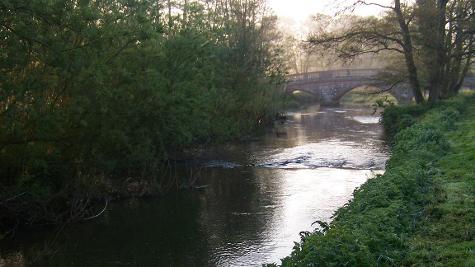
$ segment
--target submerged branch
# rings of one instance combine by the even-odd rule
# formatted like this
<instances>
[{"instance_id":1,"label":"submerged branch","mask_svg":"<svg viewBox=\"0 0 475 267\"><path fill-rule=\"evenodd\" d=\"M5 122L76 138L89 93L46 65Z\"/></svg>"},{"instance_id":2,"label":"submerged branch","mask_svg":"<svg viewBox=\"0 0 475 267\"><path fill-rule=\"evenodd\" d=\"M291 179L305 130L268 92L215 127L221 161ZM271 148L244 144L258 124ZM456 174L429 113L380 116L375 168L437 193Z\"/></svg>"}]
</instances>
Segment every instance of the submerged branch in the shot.
<instances>
[{"instance_id":1,"label":"submerged branch","mask_svg":"<svg viewBox=\"0 0 475 267\"><path fill-rule=\"evenodd\" d=\"M98 213L92 216L85 218L82 219L82 221L86 221L94 219L102 215L106 210L108 206L109 201L106 198L105 203L105 204L102 210Z\"/></svg>"}]
</instances>

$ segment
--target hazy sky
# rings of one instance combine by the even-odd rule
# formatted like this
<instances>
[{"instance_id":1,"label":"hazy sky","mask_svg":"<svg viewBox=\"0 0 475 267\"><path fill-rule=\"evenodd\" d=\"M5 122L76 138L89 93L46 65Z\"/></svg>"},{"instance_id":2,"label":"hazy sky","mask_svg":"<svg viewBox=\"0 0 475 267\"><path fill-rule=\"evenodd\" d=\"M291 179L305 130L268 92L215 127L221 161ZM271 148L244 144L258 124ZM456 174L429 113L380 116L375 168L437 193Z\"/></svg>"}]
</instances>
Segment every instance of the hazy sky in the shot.
<instances>
[{"instance_id":1,"label":"hazy sky","mask_svg":"<svg viewBox=\"0 0 475 267\"><path fill-rule=\"evenodd\" d=\"M288 21L290 19L294 21L296 25L292 26L298 31L302 31L302 24L311 16L317 13L321 13L329 15L335 15L336 12L344 7L351 5L355 0L267 0L269 5L276 15ZM374 6L364 6L355 10L355 13L359 15L377 15L381 13L382 9ZM380 4L392 3L392 0L375 0L372 2L376 2Z\"/></svg>"},{"instance_id":2,"label":"hazy sky","mask_svg":"<svg viewBox=\"0 0 475 267\"><path fill-rule=\"evenodd\" d=\"M333 15L340 7L349 5L355 0L286 0L267 0L270 6L276 13L278 15L290 17L306 17L312 14L319 13L324 13L329 15ZM362 15L377 15L381 10L380 8L373 6L364 6L366 7L361 7L356 10L356 13ZM384 0L377 0L373 2L384 4L392 1Z\"/></svg>"}]
</instances>

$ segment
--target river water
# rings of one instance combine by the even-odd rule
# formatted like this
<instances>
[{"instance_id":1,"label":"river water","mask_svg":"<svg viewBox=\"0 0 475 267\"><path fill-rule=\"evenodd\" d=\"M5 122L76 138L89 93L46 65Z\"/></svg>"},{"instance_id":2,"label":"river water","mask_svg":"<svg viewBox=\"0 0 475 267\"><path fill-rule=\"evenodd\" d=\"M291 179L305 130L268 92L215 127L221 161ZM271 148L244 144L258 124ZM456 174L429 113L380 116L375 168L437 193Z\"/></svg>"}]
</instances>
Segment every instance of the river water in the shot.
<instances>
[{"instance_id":1,"label":"river water","mask_svg":"<svg viewBox=\"0 0 475 267\"><path fill-rule=\"evenodd\" d=\"M199 189L176 192L158 199L130 200L112 204L101 218L88 223L76 224L66 229L56 236L52 232L28 234L0 249L0 266L25 266L44 251L52 255L35 262L34 266L260 266L264 263L277 263L291 252L294 242L299 241L299 232L314 230L312 223L318 220L330 222L333 213L351 199L353 190L384 169L387 153L382 138L382 129L378 123L379 117L369 109L349 108L326 108L313 107L297 112L289 112L287 122L277 124L266 133L249 142L216 146L205 151L198 176Z\"/></svg>"}]
</instances>

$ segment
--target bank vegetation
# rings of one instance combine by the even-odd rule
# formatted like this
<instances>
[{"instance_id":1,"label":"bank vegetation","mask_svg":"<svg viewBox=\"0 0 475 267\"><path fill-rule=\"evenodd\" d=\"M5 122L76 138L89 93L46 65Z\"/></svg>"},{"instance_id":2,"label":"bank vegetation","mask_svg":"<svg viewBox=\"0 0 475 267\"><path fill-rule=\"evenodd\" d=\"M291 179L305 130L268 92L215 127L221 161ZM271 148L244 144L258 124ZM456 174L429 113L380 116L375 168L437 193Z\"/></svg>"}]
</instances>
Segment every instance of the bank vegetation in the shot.
<instances>
[{"instance_id":1,"label":"bank vegetation","mask_svg":"<svg viewBox=\"0 0 475 267\"><path fill-rule=\"evenodd\" d=\"M188 185L187 176L178 178L170 174L172 162L186 149L196 145L232 139L248 134L274 117L281 104L278 88L283 81L285 69L279 56L279 34L275 27L275 18L269 15L264 0L181 1L131 0L1 0L0 6L0 238L24 226L56 224L85 219L102 210L111 192L131 190L142 195L161 193Z\"/></svg>"},{"instance_id":2,"label":"bank vegetation","mask_svg":"<svg viewBox=\"0 0 475 267\"><path fill-rule=\"evenodd\" d=\"M472 266L475 262L475 183L474 179L475 167L471 163L475 158L475 96L471 96L442 101L435 106L423 105L403 107L394 106L386 109L382 120L391 143L392 155L386 166L386 173L370 180L355 191L353 200L337 211L331 224L316 221L317 229L312 233L302 233L302 241L296 244L291 255L282 260L282 266Z\"/></svg>"}]
</instances>

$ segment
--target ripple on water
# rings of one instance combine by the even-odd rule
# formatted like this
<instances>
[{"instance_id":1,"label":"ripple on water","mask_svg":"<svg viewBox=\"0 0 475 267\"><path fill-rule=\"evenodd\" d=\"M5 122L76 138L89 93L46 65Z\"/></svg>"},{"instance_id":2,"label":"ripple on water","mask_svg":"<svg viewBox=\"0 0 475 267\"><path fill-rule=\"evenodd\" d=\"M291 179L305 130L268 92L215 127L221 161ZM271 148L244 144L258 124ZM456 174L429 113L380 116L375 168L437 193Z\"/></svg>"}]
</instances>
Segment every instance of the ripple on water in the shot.
<instances>
[{"instance_id":1,"label":"ripple on water","mask_svg":"<svg viewBox=\"0 0 475 267\"><path fill-rule=\"evenodd\" d=\"M237 163L221 160L211 160L213 161L209 161L203 166L210 168L218 168L231 169L235 168L242 167L242 165Z\"/></svg>"},{"instance_id":2,"label":"ripple on water","mask_svg":"<svg viewBox=\"0 0 475 267\"><path fill-rule=\"evenodd\" d=\"M278 153L274 153L267 155L262 155L254 158L261 159L255 166L267 168L296 169L334 168L370 170L384 169L384 165L387 157L379 148L368 146L357 145L351 142L343 142L336 140L326 142L312 143L285 149Z\"/></svg>"},{"instance_id":3,"label":"ripple on water","mask_svg":"<svg viewBox=\"0 0 475 267\"><path fill-rule=\"evenodd\" d=\"M351 118L363 124L375 124L379 123L380 119L379 117L371 116L354 116Z\"/></svg>"}]
</instances>

